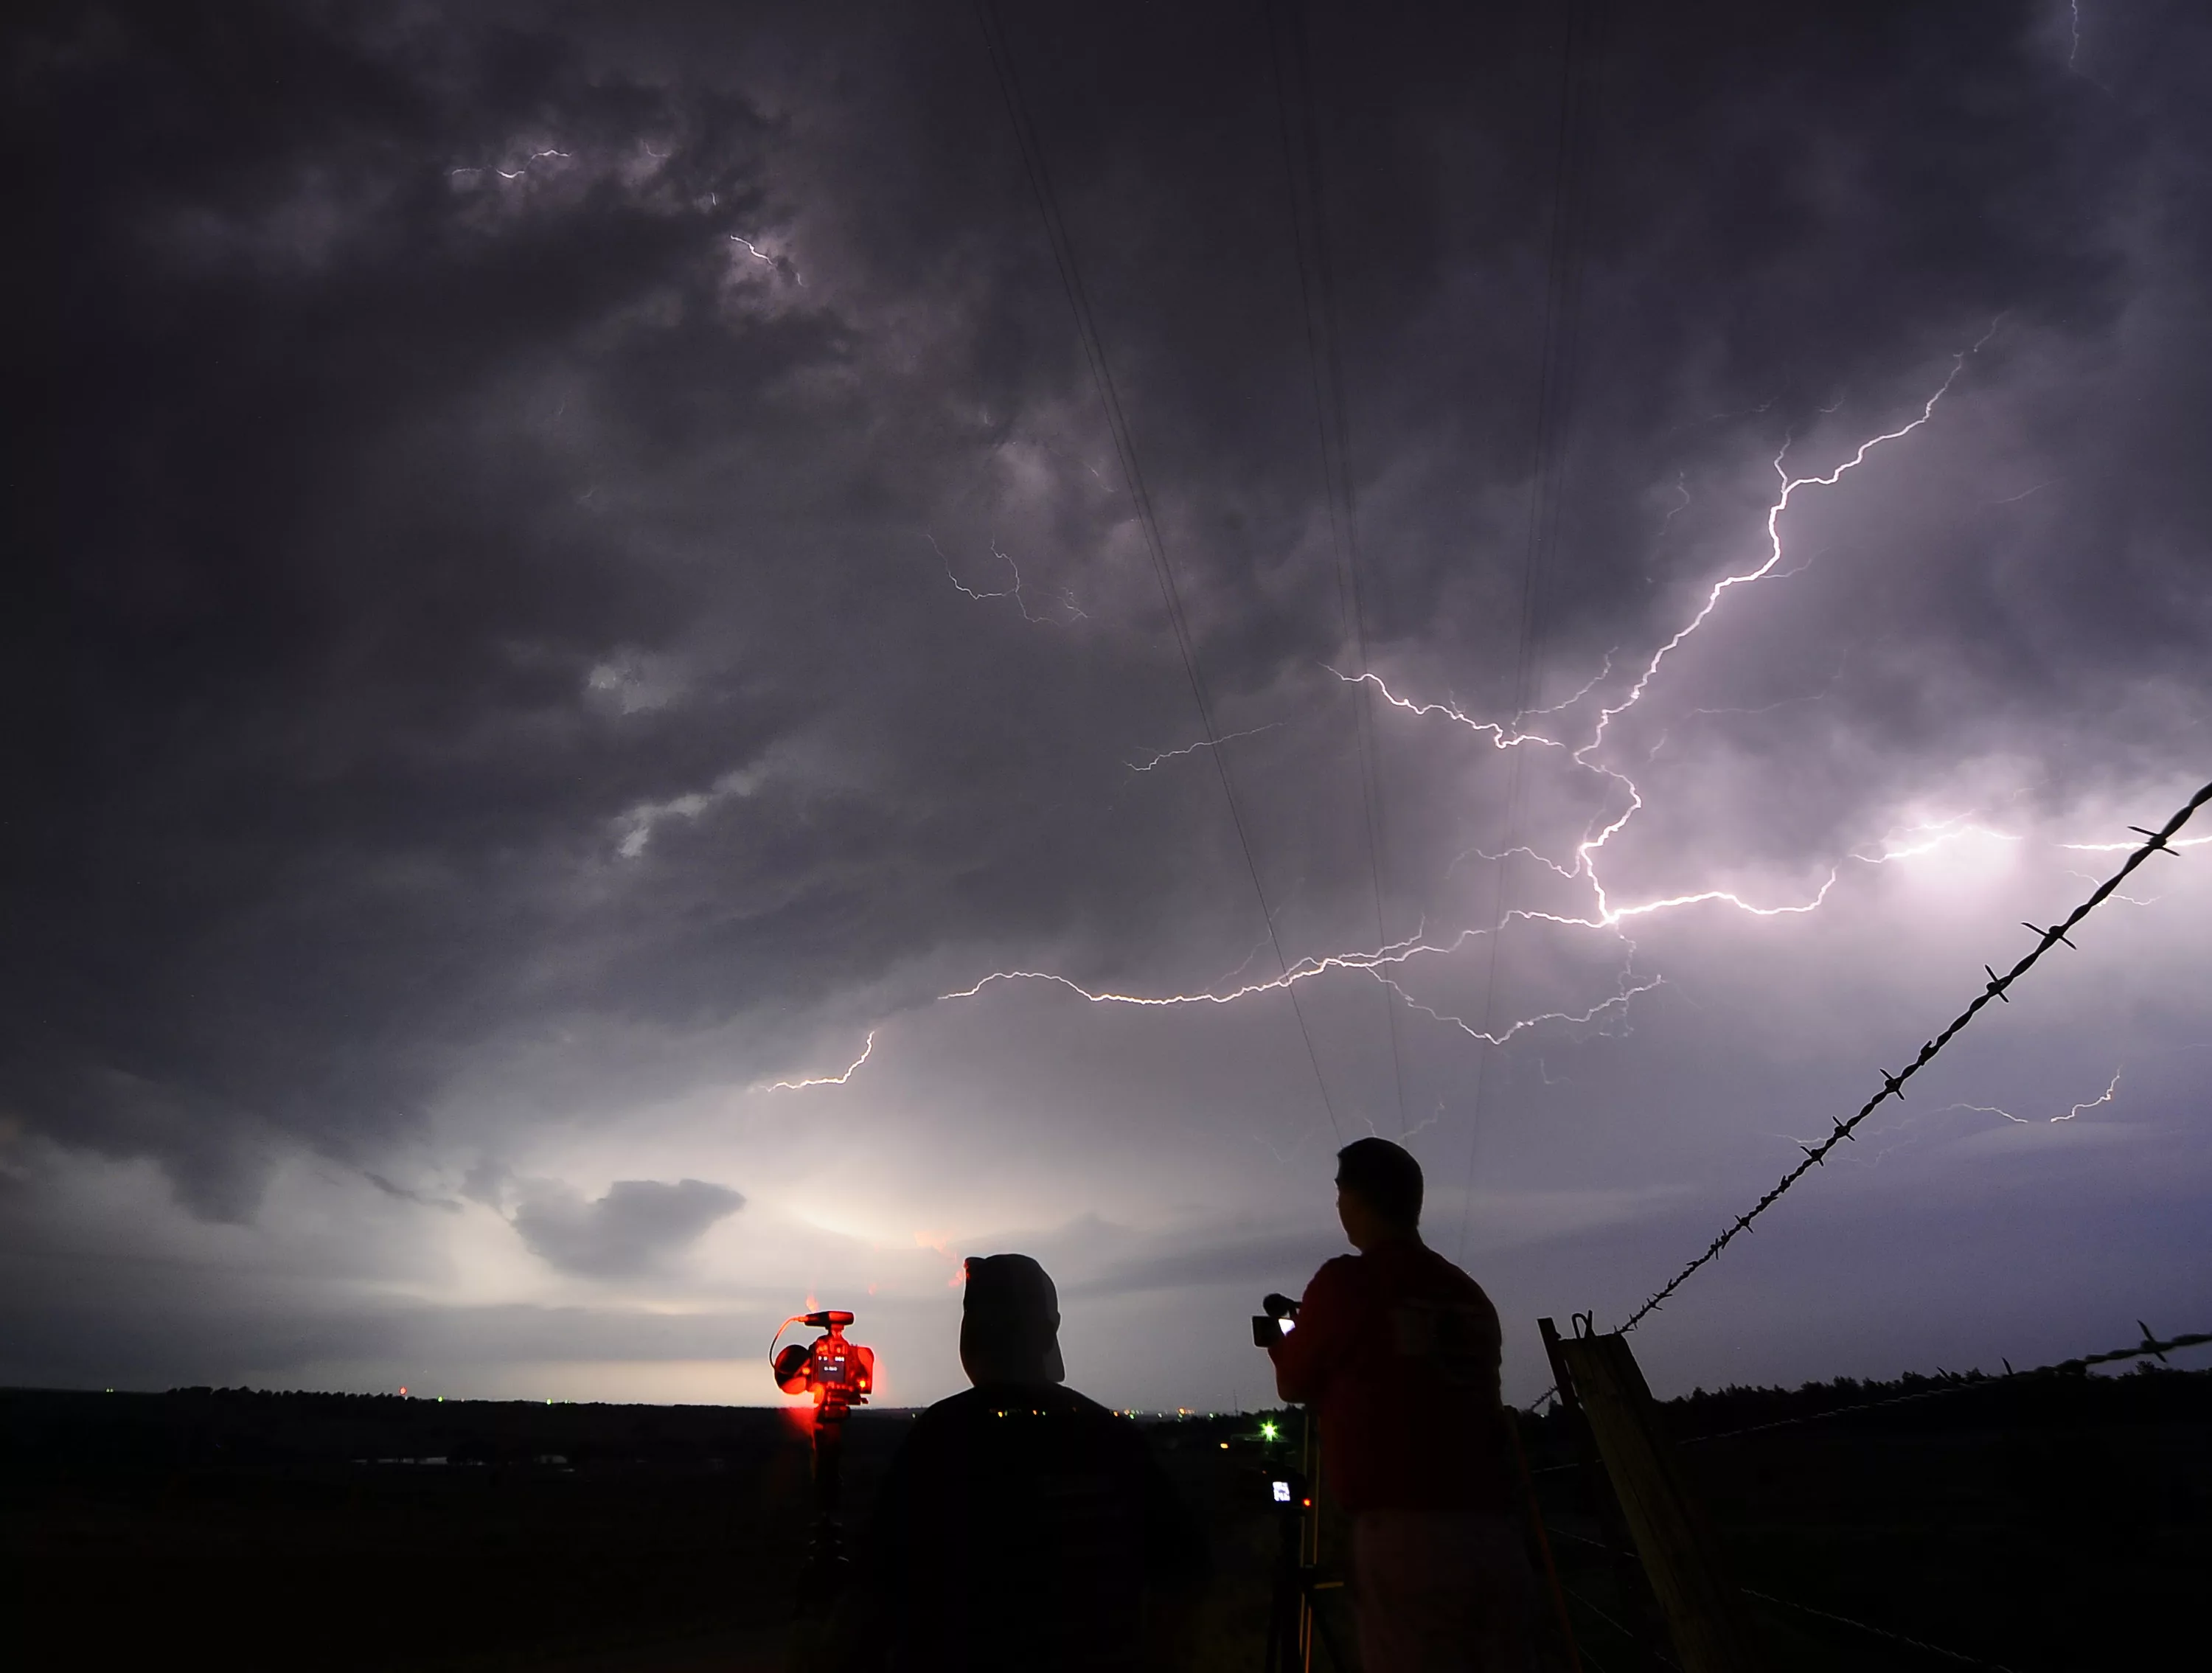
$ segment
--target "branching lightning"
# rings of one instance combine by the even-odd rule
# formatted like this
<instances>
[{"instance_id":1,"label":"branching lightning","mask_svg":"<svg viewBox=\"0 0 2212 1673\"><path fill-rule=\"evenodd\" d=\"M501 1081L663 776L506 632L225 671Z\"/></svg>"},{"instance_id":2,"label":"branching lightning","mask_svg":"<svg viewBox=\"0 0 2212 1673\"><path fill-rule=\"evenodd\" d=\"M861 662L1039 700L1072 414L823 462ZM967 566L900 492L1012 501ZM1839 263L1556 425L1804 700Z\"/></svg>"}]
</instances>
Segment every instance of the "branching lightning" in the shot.
<instances>
[{"instance_id":1,"label":"branching lightning","mask_svg":"<svg viewBox=\"0 0 2212 1673\"><path fill-rule=\"evenodd\" d=\"M1618 898L1600 869L1607 849L1644 807L1644 794L1629 774L1604 757L1613 723L1641 704L1675 654L1711 621L1733 589L1796 573L1812 560L1789 563L1783 520L1802 495L1836 485L1877 452L1929 424L1969 359L1993 338L2001 319L1969 349L1955 356L1940 382L1909 420L1860 441L1840 463L1822 472L1791 473L1787 441L1771 462L1779 485L1764 515L1764 540L1756 562L1713 581L1686 621L1640 662L1619 697L1599 702L1593 717L1582 727L1529 724L1582 711L1614 676L1614 654L1608 653L1598 672L1564 701L1499 721L1469 714L1455 700L1423 701L1393 688L1381 674L1328 670L1340 682L1369 684L1389 707L1415 719L1442 719L1503 751L1531 745L1558 752L1573 769L1604 782L1606 801L1565 857L1552 857L1526 844L1511 849L1588 890L1589 909L1579 913L1521 905L1497 918L1431 937L1425 924L1406 939L1377 946L1302 957L1276 976L1242 980L1250 958L1231 976L1197 991L1139 992L1094 988L1056 970L1003 968L938 996L939 1001L972 999L999 984L1043 983L1094 1005L1164 1009L1236 1004L1335 974L1367 974L1408 1008L1486 1045L1501 1046L1543 1025L1580 1026L1627 1012L1635 1000L1665 984L1663 976L1635 975L1632 941L1613 994L1583 1010L1560 1009L1523 1017L1491 1031L1427 1003L1407 990L1404 970L1416 959L1448 957L1520 922L1620 934L1634 920L1703 904L1720 905L1757 918L1811 914L1826 903L1846 863L1876 866L1905 861L1961 840L2022 841L1961 814L1895 831L1842 856L1817 886L1795 900L1759 901L1717 886L1690 887L1641 899ZM961 581L933 537L927 537L956 589L978 602L1012 597L1027 621L1051 620L1030 612L1018 565L993 545L1014 579L1009 589L983 590ZM1144 773L1209 746L1203 742L1125 763ZM2052 1120L2070 1120L2116 1096L2118 1075L2105 1093ZM2084 853L2127 848L2122 843L2064 844ZM1272 729L1275 723L1224 736L1220 743Z\"/></svg>"},{"instance_id":2,"label":"branching lightning","mask_svg":"<svg viewBox=\"0 0 2212 1673\"><path fill-rule=\"evenodd\" d=\"M1528 1029L1552 1021L1584 1025L1609 1013L1626 1010L1632 999L1664 985L1664 977L1657 976L1631 985L1625 983L1618 993L1581 1013L1553 1012L1516 1019L1498 1033L1486 1032L1459 1017L1444 1013L1413 998L1397 981L1370 968L1370 974L1399 996L1407 1007L1486 1044L1499 1047Z\"/></svg>"},{"instance_id":3,"label":"branching lightning","mask_svg":"<svg viewBox=\"0 0 2212 1673\"><path fill-rule=\"evenodd\" d=\"M1039 625L1065 625L1076 620L1089 618L1069 591L1061 590L1058 607L1063 613L1058 616L1039 615L1031 611L1027 599L1024 580L1016 561L993 544L990 549L994 556L1006 565L1014 580L1011 588L984 590L970 587L961 580L933 535L925 532L924 536L939 557L946 576L955 588L969 599L981 602L1012 599L1025 621Z\"/></svg>"},{"instance_id":4,"label":"branching lightning","mask_svg":"<svg viewBox=\"0 0 2212 1673\"><path fill-rule=\"evenodd\" d=\"M1562 737L1468 716L1454 703L1422 703L1399 695L1373 672L1351 677L1334 670L1340 680L1370 682L1391 706L1419 716L1442 715L1503 749L1534 743L1564 751L1577 767L1607 780L1626 803L1613 818L1584 834L1569 861L1555 861L1530 849L1519 849L1565 879L1585 880L1591 891L1595 910L1589 918L1536 912L1526 916L1574 927L1612 928L1634 917L1700 903L1719 903L1759 916L1807 913L1821 905L1838 879L1835 869L1808 901L1762 906L1723 889L1693 890L1624 905L1613 902L1598 870L1599 855L1644 806L1643 794L1629 775L1595 758L1614 721L1639 704L1670 656L1701 629L1718 608L1730 589L1783 574L1785 548L1781 520L1802 490L1834 486L1883 445L1901 440L1928 423L1972 355L1990 340L1999 323L1995 321L1973 348L1954 356L1949 370L1916 416L1904 424L1862 441L1847 459L1826 473L1792 476L1785 465L1790 444L1786 441L1771 463L1781 488L1765 514L1765 555L1758 564L1716 581L1689 619L1651 654L1620 700L1601 705L1585 740L1577 745ZM1605 669L1565 703L1541 713L1568 713L1602 682L1612 659ZM1853 855L1875 863L1875 856Z\"/></svg>"}]
</instances>

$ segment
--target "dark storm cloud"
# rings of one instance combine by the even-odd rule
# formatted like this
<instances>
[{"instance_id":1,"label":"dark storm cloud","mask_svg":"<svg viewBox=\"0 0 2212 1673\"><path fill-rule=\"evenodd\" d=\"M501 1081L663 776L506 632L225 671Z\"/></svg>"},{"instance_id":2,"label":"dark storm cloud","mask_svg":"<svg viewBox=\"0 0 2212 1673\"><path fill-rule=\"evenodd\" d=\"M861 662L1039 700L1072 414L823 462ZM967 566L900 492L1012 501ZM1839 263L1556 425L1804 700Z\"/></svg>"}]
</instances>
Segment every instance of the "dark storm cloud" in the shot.
<instances>
[{"instance_id":1,"label":"dark storm cloud","mask_svg":"<svg viewBox=\"0 0 2212 1673\"><path fill-rule=\"evenodd\" d=\"M9 707L0 1096L29 1129L81 1150L157 1159L195 1214L246 1221L283 1155L305 1147L388 1183L464 1085L575 1117L797 1073L823 1019L859 1029L1005 962L1157 988L1214 978L1262 929L1207 763L1129 769L1199 734L981 42L958 9L806 15L715 8L382 9L305 6L63 8L11 39L7 137L40 167L6 265L10 371L48 416L15 459L21 593L0 625ZM1315 8L1312 60L1375 666L1483 713L1513 708L1523 575L1534 573L1537 701L1650 653L1758 531L1781 447L1814 470L1914 413L1965 350L1952 405L1873 505L1802 514L1807 570L1621 739L1658 788L1618 865L1671 883L1679 857L1818 870L1871 816L1958 759L2019 754L2029 802L2134 784L2201 718L2206 415L2206 27L2186 9L2094 9L2099 81L2070 71L2047 6L1599 7L1569 70L1577 112L1560 179L1559 9ZM1350 701L1322 666L1344 655L1268 46L1248 9L1010 14L1010 36L1228 732L1255 849L1292 956L1372 940ZM1507 768L1384 730L1385 917L1406 934L1499 827ZM629 1180L604 1195L526 1199L515 1227L556 1265L599 1273L688 1243L710 1202ZM1130 1292L1254 1274L1291 1244L1163 1256L1101 1282ZM1578 830L1607 787L1534 764L1522 835ZM1515 955L1571 991L1613 945ZM1547 320L1559 359L1548 448L1532 451ZM1555 508L1529 561L1532 474Z\"/></svg>"},{"instance_id":2,"label":"dark storm cloud","mask_svg":"<svg viewBox=\"0 0 2212 1673\"><path fill-rule=\"evenodd\" d=\"M458 1214L463 1211L462 1204L455 1199L438 1195L398 1184L377 1171L364 1170L364 1176L380 1191L390 1197L419 1206L434 1208L444 1212Z\"/></svg>"},{"instance_id":3,"label":"dark storm cloud","mask_svg":"<svg viewBox=\"0 0 2212 1673\"><path fill-rule=\"evenodd\" d=\"M531 1250L557 1268L590 1277L627 1277L649 1273L694 1243L709 1226L742 1208L744 1199L738 1192L709 1182L687 1178L671 1183L644 1180L616 1180L603 1197L588 1202L562 1186L542 1186L525 1192L512 1217L516 1230Z\"/></svg>"}]
</instances>

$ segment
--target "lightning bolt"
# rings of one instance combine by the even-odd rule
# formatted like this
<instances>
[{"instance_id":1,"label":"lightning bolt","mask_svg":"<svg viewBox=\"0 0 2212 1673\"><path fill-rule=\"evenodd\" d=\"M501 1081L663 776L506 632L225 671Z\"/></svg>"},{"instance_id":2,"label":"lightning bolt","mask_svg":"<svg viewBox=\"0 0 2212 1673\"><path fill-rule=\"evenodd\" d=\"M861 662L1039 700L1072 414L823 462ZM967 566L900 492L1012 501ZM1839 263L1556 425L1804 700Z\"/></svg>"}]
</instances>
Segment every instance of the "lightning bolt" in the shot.
<instances>
[{"instance_id":1,"label":"lightning bolt","mask_svg":"<svg viewBox=\"0 0 2212 1673\"><path fill-rule=\"evenodd\" d=\"M1668 657L1700 629L1719 606L1728 590L1767 578L1784 560L1784 544L1779 523L1800 490L1832 486L1861 465L1878 447L1902 439L1929 423L1942 398L1948 392L1970 355L1978 351L1996 331L1996 323L1974 348L1954 356L1952 368L1916 417L1900 427L1863 441L1851 456L1827 474L1792 478L1784 467L1790 444L1786 441L1771 463L1782 487L1765 515L1767 555L1760 563L1748 571L1727 575L1715 583L1692 618L1655 652L1627 695L1619 704L1601 709L1589 742L1576 753L1578 760L1600 746L1613 720L1638 704Z\"/></svg>"},{"instance_id":2,"label":"lightning bolt","mask_svg":"<svg viewBox=\"0 0 2212 1673\"><path fill-rule=\"evenodd\" d=\"M787 258L771 254L744 236L729 233L727 240L740 246L747 254L766 265L777 274L788 276L796 285L804 286L804 277ZM709 203L715 201L714 194L709 194Z\"/></svg>"},{"instance_id":3,"label":"lightning bolt","mask_svg":"<svg viewBox=\"0 0 2212 1673\"><path fill-rule=\"evenodd\" d=\"M2138 840L2116 843L2072 843L2057 845L2067 851L2080 852L2113 852L2130 850L2142 845ZM2212 836L2174 837L2166 845L2175 849L2212 844Z\"/></svg>"},{"instance_id":4,"label":"lightning bolt","mask_svg":"<svg viewBox=\"0 0 2212 1673\"><path fill-rule=\"evenodd\" d=\"M446 175L450 179L465 175L474 176L489 172L496 173L503 179L511 181L523 178L527 173L531 164L548 158L569 159L573 155L563 150L549 148L529 152L520 166L512 170L496 164L448 168Z\"/></svg>"},{"instance_id":5,"label":"lightning bolt","mask_svg":"<svg viewBox=\"0 0 2212 1673\"><path fill-rule=\"evenodd\" d=\"M2122 1072L2117 1068L2106 1088L2096 1098L2073 1104L2066 1113L2046 1118L2046 1124L2056 1124L2073 1120L2088 1110L2114 1103ZM2015 1124L2028 1125L2039 1124L2031 1118L2021 1116L1998 1106L1984 1106L1960 1103L1943 1107L1945 1111L1958 1110L1996 1114Z\"/></svg>"},{"instance_id":6,"label":"lightning bolt","mask_svg":"<svg viewBox=\"0 0 2212 1673\"><path fill-rule=\"evenodd\" d=\"M2163 895L2148 897L2137 897L2123 891L2115 891L2110 897L2130 904L2143 907L2157 904L2166 897ZM2093 874L2069 867L2064 869L2067 875L2079 879L2094 885L2103 880Z\"/></svg>"},{"instance_id":7,"label":"lightning bolt","mask_svg":"<svg viewBox=\"0 0 2212 1673\"><path fill-rule=\"evenodd\" d=\"M2052 1124L2074 1119L2087 1110L2112 1103L2115 1099L2121 1074L2117 1068L2106 1090L2096 1098L2073 1105L2066 1115L2050 1118Z\"/></svg>"},{"instance_id":8,"label":"lightning bolt","mask_svg":"<svg viewBox=\"0 0 2212 1673\"><path fill-rule=\"evenodd\" d=\"M804 1078L795 1080L782 1080L771 1083L763 1089L767 1091L794 1091L824 1086L842 1086L848 1083L854 1074L869 1060L878 1031L872 1029L867 1033L862 1051L841 1074Z\"/></svg>"},{"instance_id":9,"label":"lightning bolt","mask_svg":"<svg viewBox=\"0 0 2212 1673\"><path fill-rule=\"evenodd\" d=\"M1132 772L1149 773L1165 762L1191 756L1201 750L1218 747L1233 740L1257 735L1279 728L1284 722L1278 721L1245 730L1224 734L1216 739L1204 739L1182 747L1158 753L1141 763L1133 761L1124 763Z\"/></svg>"}]
</instances>

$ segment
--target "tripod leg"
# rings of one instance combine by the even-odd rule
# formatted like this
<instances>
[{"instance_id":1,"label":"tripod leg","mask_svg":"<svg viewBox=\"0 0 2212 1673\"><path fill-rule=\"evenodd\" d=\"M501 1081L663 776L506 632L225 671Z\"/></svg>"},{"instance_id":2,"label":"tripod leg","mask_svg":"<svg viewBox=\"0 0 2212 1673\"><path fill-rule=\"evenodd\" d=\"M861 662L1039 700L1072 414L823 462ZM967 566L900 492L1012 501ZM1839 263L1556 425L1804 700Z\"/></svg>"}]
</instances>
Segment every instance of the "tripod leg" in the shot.
<instances>
[{"instance_id":1,"label":"tripod leg","mask_svg":"<svg viewBox=\"0 0 2212 1673\"><path fill-rule=\"evenodd\" d=\"M1280 1524L1281 1534L1268 1609L1267 1637L1262 1673L1301 1673L1301 1631L1304 1601L1299 1558L1301 1528L1299 1520L1285 1517Z\"/></svg>"},{"instance_id":2,"label":"tripod leg","mask_svg":"<svg viewBox=\"0 0 2212 1673\"><path fill-rule=\"evenodd\" d=\"M1330 1664L1339 1673L1347 1673L1352 1664L1346 1661L1316 1603L1309 1595L1308 1608L1314 1631L1327 1652Z\"/></svg>"}]
</instances>

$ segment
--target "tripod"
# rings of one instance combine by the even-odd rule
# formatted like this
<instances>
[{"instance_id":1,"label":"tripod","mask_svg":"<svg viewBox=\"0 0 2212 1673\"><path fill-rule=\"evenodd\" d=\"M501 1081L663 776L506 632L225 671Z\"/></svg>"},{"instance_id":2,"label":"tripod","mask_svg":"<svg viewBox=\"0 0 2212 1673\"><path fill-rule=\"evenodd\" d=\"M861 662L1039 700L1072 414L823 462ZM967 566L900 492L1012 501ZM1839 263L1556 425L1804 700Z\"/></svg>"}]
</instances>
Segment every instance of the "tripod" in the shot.
<instances>
[{"instance_id":1,"label":"tripod","mask_svg":"<svg viewBox=\"0 0 2212 1673\"><path fill-rule=\"evenodd\" d=\"M815 1512L806 1557L797 1590L796 1615L802 1620L825 1616L845 1583L851 1566L844 1547L843 1528L838 1518L844 1427L849 1408L843 1400L832 1397L824 1401L814 1414L811 1454Z\"/></svg>"},{"instance_id":2,"label":"tripod","mask_svg":"<svg viewBox=\"0 0 2212 1673\"><path fill-rule=\"evenodd\" d=\"M1342 1588L1342 1579L1328 1577L1317 1562L1319 1522L1316 1499L1304 1472L1291 1470L1276 1474L1272 1484L1278 1516L1279 1547L1269 1609L1267 1645L1261 1673L1310 1673L1314 1640L1317 1636L1334 1669L1344 1670L1349 1665L1316 1604L1316 1592ZM1304 1449L1310 1463L1315 1450L1310 1427Z\"/></svg>"}]
</instances>

